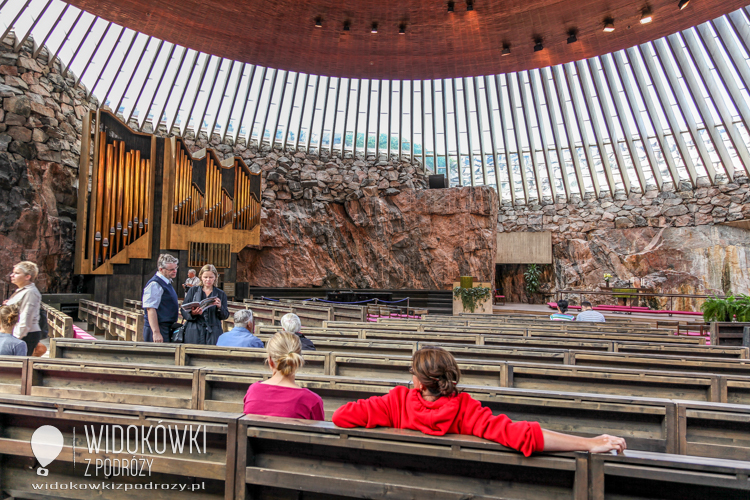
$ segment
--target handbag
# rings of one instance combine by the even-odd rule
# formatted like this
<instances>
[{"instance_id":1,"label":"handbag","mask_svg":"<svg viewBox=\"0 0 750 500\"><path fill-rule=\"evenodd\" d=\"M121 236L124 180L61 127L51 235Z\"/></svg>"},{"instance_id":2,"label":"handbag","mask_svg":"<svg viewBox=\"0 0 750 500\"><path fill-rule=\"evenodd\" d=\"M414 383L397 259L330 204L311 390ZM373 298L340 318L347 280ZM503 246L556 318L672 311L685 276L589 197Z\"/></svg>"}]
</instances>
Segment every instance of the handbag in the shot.
<instances>
[{"instance_id":1,"label":"handbag","mask_svg":"<svg viewBox=\"0 0 750 500\"><path fill-rule=\"evenodd\" d=\"M170 338L170 343L184 343L184 334L187 323L186 321L177 328L172 327Z\"/></svg>"}]
</instances>

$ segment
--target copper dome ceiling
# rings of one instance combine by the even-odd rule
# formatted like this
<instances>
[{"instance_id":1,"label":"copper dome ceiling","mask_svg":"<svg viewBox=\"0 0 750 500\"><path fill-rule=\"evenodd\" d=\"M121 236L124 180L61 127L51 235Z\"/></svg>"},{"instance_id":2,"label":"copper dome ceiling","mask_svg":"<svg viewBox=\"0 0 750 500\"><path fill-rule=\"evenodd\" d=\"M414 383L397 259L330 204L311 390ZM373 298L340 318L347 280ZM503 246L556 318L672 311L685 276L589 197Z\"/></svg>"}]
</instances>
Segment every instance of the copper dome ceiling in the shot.
<instances>
[{"instance_id":1,"label":"copper dome ceiling","mask_svg":"<svg viewBox=\"0 0 750 500\"><path fill-rule=\"evenodd\" d=\"M152 36L218 56L263 66L311 74L373 79L428 79L496 74L542 67L583 59L630 47L686 29L745 6L749 0L692 0L684 10L679 10L676 0L473 0L473 10L467 11L467 0L454 1L454 13L448 13L448 0L358 0L345 2L341 0L249 0L242 2L207 0L67 0L73 5L113 22ZM640 25L641 13L646 6L652 12L653 22ZM602 31L607 18L614 20L615 32ZM570 29L577 31L577 41L568 45L567 38ZM534 39L542 40L543 50L534 51ZM506 58L501 55L504 44L512 51ZM404 25L405 34L399 34L399 25ZM371 33L373 24L377 22L377 33Z\"/></svg>"}]
</instances>

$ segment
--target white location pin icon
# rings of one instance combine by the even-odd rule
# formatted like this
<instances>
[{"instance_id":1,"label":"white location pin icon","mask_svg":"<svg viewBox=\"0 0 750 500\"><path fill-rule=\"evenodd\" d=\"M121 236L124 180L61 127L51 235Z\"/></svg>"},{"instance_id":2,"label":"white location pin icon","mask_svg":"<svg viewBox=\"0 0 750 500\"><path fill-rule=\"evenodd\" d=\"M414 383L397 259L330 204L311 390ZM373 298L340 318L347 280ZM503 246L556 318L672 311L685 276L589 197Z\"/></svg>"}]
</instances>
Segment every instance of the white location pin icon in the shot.
<instances>
[{"instance_id":1,"label":"white location pin icon","mask_svg":"<svg viewBox=\"0 0 750 500\"><path fill-rule=\"evenodd\" d=\"M62 450L64 442L63 435L56 427L49 425L45 425L37 429L33 434L31 440L32 450L41 467L37 469L37 474L41 476L48 476L48 471L45 467L55 459Z\"/></svg>"}]
</instances>

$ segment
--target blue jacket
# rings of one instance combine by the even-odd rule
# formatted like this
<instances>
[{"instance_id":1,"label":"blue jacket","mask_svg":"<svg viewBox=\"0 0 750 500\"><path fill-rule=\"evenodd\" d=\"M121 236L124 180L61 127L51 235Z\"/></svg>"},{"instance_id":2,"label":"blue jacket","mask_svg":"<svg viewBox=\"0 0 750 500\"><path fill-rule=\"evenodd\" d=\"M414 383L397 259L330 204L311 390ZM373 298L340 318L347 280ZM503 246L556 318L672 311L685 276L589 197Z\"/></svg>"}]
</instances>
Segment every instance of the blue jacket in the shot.
<instances>
[{"instance_id":1,"label":"blue jacket","mask_svg":"<svg viewBox=\"0 0 750 500\"><path fill-rule=\"evenodd\" d=\"M236 347L265 348L262 341L251 333L247 328L235 326L233 329L228 332L222 334L217 341L217 346Z\"/></svg>"}]
</instances>

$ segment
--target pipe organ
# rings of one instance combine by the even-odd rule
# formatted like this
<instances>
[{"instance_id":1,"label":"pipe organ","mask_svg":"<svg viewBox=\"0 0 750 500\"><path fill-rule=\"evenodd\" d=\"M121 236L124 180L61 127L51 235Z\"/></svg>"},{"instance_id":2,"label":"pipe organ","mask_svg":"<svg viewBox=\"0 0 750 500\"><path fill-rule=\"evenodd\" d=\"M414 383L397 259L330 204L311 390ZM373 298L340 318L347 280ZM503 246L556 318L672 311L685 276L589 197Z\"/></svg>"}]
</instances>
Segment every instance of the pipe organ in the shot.
<instances>
[{"instance_id":1,"label":"pipe organ","mask_svg":"<svg viewBox=\"0 0 750 500\"><path fill-rule=\"evenodd\" d=\"M170 186L163 193L163 214L168 223L162 225L162 239L171 249L188 250L190 243L230 244L232 253L236 253L248 245L258 245L260 238L260 173L253 173L240 157L231 157L222 161L215 151L209 148L192 154L180 137L165 139L165 178L170 180L164 184ZM167 214L167 208L171 208L171 213Z\"/></svg>"},{"instance_id":2,"label":"pipe organ","mask_svg":"<svg viewBox=\"0 0 750 500\"><path fill-rule=\"evenodd\" d=\"M222 160L212 148L192 154L180 137L161 138L154 135L135 132L108 110L92 111L85 119L81 151L91 151L81 155L75 265L76 274L113 274L115 264L128 264L132 258L152 259L152 245L161 250L184 251L218 245L235 254L248 245L258 245L260 240L260 174L251 172L240 156Z\"/></svg>"}]
</instances>

